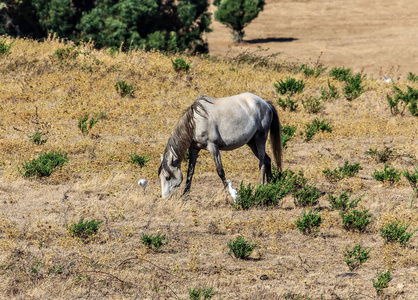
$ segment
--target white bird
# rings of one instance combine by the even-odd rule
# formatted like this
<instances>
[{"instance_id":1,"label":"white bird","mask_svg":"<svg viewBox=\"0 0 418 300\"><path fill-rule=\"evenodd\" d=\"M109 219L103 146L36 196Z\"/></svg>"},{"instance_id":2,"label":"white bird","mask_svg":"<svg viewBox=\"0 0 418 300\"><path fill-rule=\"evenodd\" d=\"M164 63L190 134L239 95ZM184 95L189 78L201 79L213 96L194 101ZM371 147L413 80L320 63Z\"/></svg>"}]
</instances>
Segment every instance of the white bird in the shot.
<instances>
[{"instance_id":1,"label":"white bird","mask_svg":"<svg viewBox=\"0 0 418 300\"><path fill-rule=\"evenodd\" d=\"M148 182L144 179L140 179L138 182L138 185L142 187L143 187L144 195L145 193L145 189L147 185Z\"/></svg>"},{"instance_id":2,"label":"white bird","mask_svg":"<svg viewBox=\"0 0 418 300\"><path fill-rule=\"evenodd\" d=\"M231 180L227 180L229 187L229 192L234 202L235 203L236 203L236 199L238 195L237 190L236 190L232 188L232 184Z\"/></svg>"},{"instance_id":3,"label":"white bird","mask_svg":"<svg viewBox=\"0 0 418 300\"><path fill-rule=\"evenodd\" d=\"M388 83L392 82L393 81L391 77L389 76L383 76L382 78L383 82Z\"/></svg>"}]
</instances>

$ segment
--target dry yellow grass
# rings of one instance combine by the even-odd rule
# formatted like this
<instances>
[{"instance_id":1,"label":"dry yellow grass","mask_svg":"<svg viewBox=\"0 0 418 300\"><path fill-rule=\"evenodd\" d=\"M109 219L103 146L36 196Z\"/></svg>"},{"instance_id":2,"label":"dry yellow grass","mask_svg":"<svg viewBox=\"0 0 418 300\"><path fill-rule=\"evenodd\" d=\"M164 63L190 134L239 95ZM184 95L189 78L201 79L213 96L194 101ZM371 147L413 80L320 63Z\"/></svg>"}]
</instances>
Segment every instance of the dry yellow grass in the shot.
<instances>
[{"instance_id":1,"label":"dry yellow grass","mask_svg":"<svg viewBox=\"0 0 418 300\"><path fill-rule=\"evenodd\" d=\"M70 298L89 297L123 299L188 299L188 288L211 286L218 292L213 299L283 299L290 294L322 299L363 299L376 297L371 280L378 270L390 269L394 278L384 293L388 299L413 299L418 297L418 235L414 234L408 248L385 244L379 233L380 227L393 219L412 223L410 228L418 228L417 199L410 208L412 191L404 177L395 187L372 180L371 174L384 166L364 154L366 150L388 146L400 154L392 163L396 168L412 170L418 156L418 118L409 115L392 116L386 103L386 94L392 91L391 84L366 79L366 93L350 102L343 97L325 102L319 118L327 118L334 127L333 133L320 133L307 143L298 133L284 152L284 168L302 172L324 192L339 193L348 188L356 196L365 194L359 205L360 209L369 209L375 220L370 230L361 234L343 230L338 212L329 210L327 196L320 197L319 206L324 222L318 235L307 236L297 232L294 222L302 213L303 208L295 207L291 196L286 197L278 208L267 209L233 210L228 192L224 191L209 154L201 152L189 199L161 199L157 170L161 153L172 129L181 113L200 94L221 97L249 91L274 102L278 98L272 83L290 76L307 83L302 97L318 96L321 87L326 85L329 76L309 78L285 68L281 71L223 60L183 56L191 65L191 71L175 73L170 59L178 57L149 52L116 53L112 56L105 51L97 51L86 45L79 48L80 53L76 58L61 62L54 54L57 49L71 46L53 39L43 42L15 39L10 55L0 57L0 275L0 294L2 298ZM237 188L240 182L255 184L259 178L258 163L247 147L223 154L225 172ZM17 168L22 163L53 149L60 149L68 153L69 162L46 179L24 179ZM343 248L359 242L372 249L371 259L350 275L343 259ZM87 242L70 237L65 225L76 222L81 218L103 220L100 232ZM259 244L251 260L241 261L227 255L227 242L240 234ZM332 183L325 179L322 170L342 166L347 159L351 163L359 162L363 168L355 177ZM278 109L282 124L298 124L298 132L316 116L305 112L301 105L295 113ZM147 249L140 242L141 233L166 233L171 242L156 253ZM82 134L76 124L86 114L104 113L105 118L98 121L88 134ZM118 80L124 80L136 88L134 96L122 98L113 87ZM129 164L132 153L150 154L151 160L143 169ZM41 130L49 140L43 145L32 144L27 136ZM146 178L149 183L145 196L137 183L139 178ZM409 84L417 89L418 85L402 81L397 84L402 88ZM341 92L342 83L331 80Z\"/></svg>"}]
</instances>

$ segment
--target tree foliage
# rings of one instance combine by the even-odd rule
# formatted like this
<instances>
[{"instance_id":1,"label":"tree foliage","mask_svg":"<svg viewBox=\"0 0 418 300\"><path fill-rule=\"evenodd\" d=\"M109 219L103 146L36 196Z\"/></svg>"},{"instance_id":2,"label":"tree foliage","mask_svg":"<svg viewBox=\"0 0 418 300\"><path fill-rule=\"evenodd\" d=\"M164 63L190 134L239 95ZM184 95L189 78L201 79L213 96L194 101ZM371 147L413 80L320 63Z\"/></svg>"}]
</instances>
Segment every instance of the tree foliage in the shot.
<instances>
[{"instance_id":1,"label":"tree foliage","mask_svg":"<svg viewBox=\"0 0 418 300\"><path fill-rule=\"evenodd\" d=\"M259 12L263 10L265 4L265 0L214 0L213 4L218 8L215 14L215 19L220 22L224 24L231 29L235 40L242 43L245 32L244 28L254 19L258 16Z\"/></svg>"},{"instance_id":2,"label":"tree foliage","mask_svg":"<svg viewBox=\"0 0 418 300\"><path fill-rule=\"evenodd\" d=\"M206 0L107 0L98 1L75 0L6 0L0 4L0 34L7 34L13 36L27 36L35 38L42 38L51 33L55 33L60 37L68 38L76 42L82 40L87 41L91 38L98 47L119 47L123 44L123 50L132 47L141 47L172 51L183 51L187 49L194 51L203 52L207 51L207 44L203 39L202 35L210 30L210 13L207 12L209 4Z\"/></svg>"}]
</instances>

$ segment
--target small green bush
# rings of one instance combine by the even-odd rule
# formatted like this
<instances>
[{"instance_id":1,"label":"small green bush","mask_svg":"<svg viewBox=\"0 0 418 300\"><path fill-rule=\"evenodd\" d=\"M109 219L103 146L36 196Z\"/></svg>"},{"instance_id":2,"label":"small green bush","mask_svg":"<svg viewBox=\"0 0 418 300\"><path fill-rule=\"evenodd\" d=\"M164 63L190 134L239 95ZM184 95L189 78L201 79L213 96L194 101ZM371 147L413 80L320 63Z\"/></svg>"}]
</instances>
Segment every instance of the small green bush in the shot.
<instances>
[{"instance_id":1,"label":"small green bush","mask_svg":"<svg viewBox=\"0 0 418 300\"><path fill-rule=\"evenodd\" d=\"M181 58L177 58L177 59L173 61L171 58L171 60L173 67L176 72L184 71L186 72L190 70L191 65L185 61L185 60Z\"/></svg>"},{"instance_id":2,"label":"small green bush","mask_svg":"<svg viewBox=\"0 0 418 300\"><path fill-rule=\"evenodd\" d=\"M321 95L322 99L327 100L333 99L337 99L339 96L337 89L335 85L330 84L330 83L329 79L327 83L328 87L328 91L326 88L322 87L321 88Z\"/></svg>"},{"instance_id":3,"label":"small green bush","mask_svg":"<svg viewBox=\"0 0 418 300\"><path fill-rule=\"evenodd\" d=\"M386 163L387 162L395 157L396 151L391 149L387 147L383 147L385 148L381 150L376 149L378 148L373 149L371 148L367 151L364 153L372 157L378 162Z\"/></svg>"},{"instance_id":4,"label":"small green bush","mask_svg":"<svg viewBox=\"0 0 418 300\"><path fill-rule=\"evenodd\" d=\"M302 64L300 68L300 69L305 75L309 77L310 76L317 77L324 73L327 69L327 67L324 67L321 63L317 64L313 67L311 67L306 64Z\"/></svg>"},{"instance_id":5,"label":"small green bush","mask_svg":"<svg viewBox=\"0 0 418 300\"><path fill-rule=\"evenodd\" d=\"M229 241L227 245L230 250L228 251L228 255L234 254L235 257L241 259L248 259L249 257L257 246L257 244L246 241L242 236L238 236L235 241L231 240Z\"/></svg>"},{"instance_id":6,"label":"small green bush","mask_svg":"<svg viewBox=\"0 0 418 300\"><path fill-rule=\"evenodd\" d=\"M408 170L404 170L403 173L404 176L408 181L414 192L416 197L418 197L418 169L416 166L414 169L414 172L409 173L409 171Z\"/></svg>"},{"instance_id":7,"label":"small green bush","mask_svg":"<svg viewBox=\"0 0 418 300\"><path fill-rule=\"evenodd\" d=\"M97 233L100 228L101 220L97 221L96 222L94 218L90 221L84 221L83 217L82 216L78 222L79 223L73 223L66 227L68 231L73 237L77 237L82 239L86 239L92 235Z\"/></svg>"},{"instance_id":8,"label":"small green bush","mask_svg":"<svg viewBox=\"0 0 418 300\"><path fill-rule=\"evenodd\" d=\"M369 254L371 250L371 248L362 248L360 244L356 244L353 249L349 249L346 245L344 255L346 259L344 261L347 265L350 271L352 271L356 269L370 258Z\"/></svg>"},{"instance_id":9,"label":"small green bush","mask_svg":"<svg viewBox=\"0 0 418 300\"><path fill-rule=\"evenodd\" d=\"M336 168L338 169L331 170L328 168L324 170L323 169L323 173L328 180L331 181L338 181L346 177L353 177L356 173L357 175L358 171L362 169L362 168L359 163L355 163L354 165L351 164L347 161L346 160L344 166L340 167Z\"/></svg>"},{"instance_id":10,"label":"small green bush","mask_svg":"<svg viewBox=\"0 0 418 300\"><path fill-rule=\"evenodd\" d=\"M418 75L415 74L411 72L410 71L407 77L408 80L414 82L418 82Z\"/></svg>"},{"instance_id":11,"label":"small green bush","mask_svg":"<svg viewBox=\"0 0 418 300\"><path fill-rule=\"evenodd\" d=\"M157 251L163 246L169 243L169 240L166 240L166 236L167 235L158 233L154 236L152 233L151 235L145 234L143 233L141 236L141 243L148 247L153 249L153 250Z\"/></svg>"},{"instance_id":12,"label":"small green bush","mask_svg":"<svg viewBox=\"0 0 418 300\"><path fill-rule=\"evenodd\" d=\"M304 234L309 234L313 232L318 232L320 226L323 221L318 211L317 210L314 214L311 208L308 213L307 215L305 210L304 209L302 217L297 219L295 222L297 229Z\"/></svg>"},{"instance_id":13,"label":"small green bush","mask_svg":"<svg viewBox=\"0 0 418 300\"><path fill-rule=\"evenodd\" d=\"M346 96L347 100L352 100L358 98L364 91L365 85L362 85L363 80L365 79L366 75L361 75L359 72L358 74L353 76L354 75L348 76L344 79L346 84L343 88L344 95Z\"/></svg>"},{"instance_id":14,"label":"small green bush","mask_svg":"<svg viewBox=\"0 0 418 300\"><path fill-rule=\"evenodd\" d=\"M4 55L9 55L11 53L10 51L14 42L12 42L8 44L6 39L2 39L4 40L0 40L0 57Z\"/></svg>"},{"instance_id":15,"label":"small green bush","mask_svg":"<svg viewBox=\"0 0 418 300\"><path fill-rule=\"evenodd\" d=\"M321 103L322 105L322 99L311 96L306 99L303 99L302 101L302 105L307 112L312 113L318 113L322 108Z\"/></svg>"},{"instance_id":16,"label":"small green bush","mask_svg":"<svg viewBox=\"0 0 418 300\"><path fill-rule=\"evenodd\" d=\"M283 99L280 96L278 100L277 99L277 104L284 110L286 110L287 107L289 110L290 111L295 111L297 108L298 107L297 100L293 101L290 97L291 96L287 96L287 97Z\"/></svg>"},{"instance_id":17,"label":"small green bush","mask_svg":"<svg viewBox=\"0 0 418 300\"><path fill-rule=\"evenodd\" d=\"M317 118L316 118L309 124L305 124L305 133L304 131L305 137L305 141L310 141L317 132L320 131L325 132L323 131L332 132L332 126L328 123L327 123L325 118L321 121ZM303 132L301 132L301 135L303 135Z\"/></svg>"},{"instance_id":18,"label":"small green bush","mask_svg":"<svg viewBox=\"0 0 418 300\"><path fill-rule=\"evenodd\" d=\"M273 84L276 89L278 93L283 95L288 94L291 96L296 93L300 94L301 93L302 93L305 86L305 83L303 83L303 80L298 81L294 78L289 77L285 80L281 80L276 83Z\"/></svg>"},{"instance_id":19,"label":"small green bush","mask_svg":"<svg viewBox=\"0 0 418 300\"><path fill-rule=\"evenodd\" d=\"M139 155L135 153L135 154L130 155L130 163L135 164L141 167L141 168L145 166L150 160L150 158L149 154L143 155Z\"/></svg>"},{"instance_id":20,"label":"small green bush","mask_svg":"<svg viewBox=\"0 0 418 300\"><path fill-rule=\"evenodd\" d=\"M204 286L203 287L197 288L192 288L194 289L189 288L188 291L190 299L191 300L199 300L203 298L204 299L210 299L218 292L214 291L213 292L213 287L207 288L209 287Z\"/></svg>"},{"instance_id":21,"label":"small green bush","mask_svg":"<svg viewBox=\"0 0 418 300\"><path fill-rule=\"evenodd\" d=\"M293 138L295 134L297 129L297 125L286 125L282 127L281 126L282 131L282 135L281 139L282 145L283 148L287 148L287 143Z\"/></svg>"},{"instance_id":22,"label":"small green bush","mask_svg":"<svg viewBox=\"0 0 418 300\"><path fill-rule=\"evenodd\" d=\"M321 192L313 185L305 185L304 187L293 193L295 206L301 206L303 207L308 206L312 206L317 204L320 197L321 196Z\"/></svg>"},{"instance_id":23,"label":"small green bush","mask_svg":"<svg viewBox=\"0 0 418 300\"><path fill-rule=\"evenodd\" d=\"M63 166L67 161L68 163L67 153L63 153L60 151L55 152L53 149L51 152L45 152L40 154L38 158L30 160L29 162L25 162L21 164L23 169L22 172L18 166L18 171L25 177L29 178L34 176L41 177L47 177L51 175L55 168Z\"/></svg>"},{"instance_id":24,"label":"small green bush","mask_svg":"<svg viewBox=\"0 0 418 300\"><path fill-rule=\"evenodd\" d=\"M125 80L121 80L123 81L117 81L115 85L115 88L118 94L123 98L127 96L133 97L134 95L135 90L134 85L133 83L129 85Z\"/></svg>"},{"instance_id":25,"label":"small green bush","mask_svg":"<svg viewBox=\"0 0 418 300\"><path fill-rule=\"evenodd\" d=\"M350 201L350 198L352 194L347 195L348 191L344 191L343 193L338 196L338 198L333 196L329 193L328 194L329 199L328 200L330 204L330 208L333 210L339 210L345 212L349 211L348 210L356 208L359 202L362 198L364 194Z\"/></svg>"},{"instance_id":26,"label":"small green bush","mask_svg":"<svg viewBox=\"0 0 418 300\"><path fill-rule=\"evenodd\" d=\"M330 76L340 81L345 81L347 77L351 76L351 70L352 69L343 67L337 68L337 67L330 70L329 75Z\"/></svg>"},{"instance_id":27,"label":"small green bush","mask_svg":"<svg viewBox=\"0 0 418 300\"><path fill-rule=\"evenodd\" d=\"M407 232L407 230L411 224L411 223L405 226L403 222L400 225L400 221L396 221L388 223L385 226L380 229L380 234L385 241L386 243L393 242L399 242L401 245L406 246L409 240L412 236L418 229L415 230L411 232Z\"/></svg>"},{"instance_id":28,"label":"small green bush","mask_svg":"<svg viewBox=\"0 0 418 300\"><path fill-rule=\"evenodd\" d=\"M29 136L28 136L31 142L38 145L42 145L46 143L47 141L47 137L46 139L42 139L42 133L40 132L36 132L33 135Z\"/></svg>"},{"instance_id":29,"label":"small green bush","mask_svg":"<svg viewBox=\"0 0 418 300\"><path fill-rule=\"evenodd\" d=\"M78 119L78 127L81 131L84 134L88 133L91 128L101 119L104 118L104 114L102 113L98 113L100 114L96 114L96 117L91 117L89 121L89 114L87 114L83 117Z\"/></svg>"},{"instance_id":30,"label":"small green bush","mask_svg":"<svg viewBox=\"0 0 418 300\"><path fill-rule=\"evenodd\" d=\"M376 168L374 172L372 175L373 178L379 181L384 182L389 182L390 184L394 184L394 183L399 181L401 177L402 172L397 170L393 167L388 168L388 164L386 162L384 165L384 170L382 171L377 171Z\"/></svg>"},{"instance_id":31,"label":"small green bush","mask_svg":"<svg viewBox=\"0 0 418 300\"><path fill-rule=\"evenodd\" d=\"M65 48L60 48L55 50L54 55L61 61L72 60L76 58L77 58L80 53L77 48L73 47L67 47Z\"/></svg>"},{"instance_id":32,"label":"small green bush","mask_svg":"<svg viewBox=\"0 0 418 300\"><path fill-rule=\"evenodd\" d=\"M340 215L342 219L343 227L347 230L357 230L360 232L364 232L367 228L368 225L372 223L375 219L371 219L372 214L368 213L368 209L362 211L354 210L348 212L340 211Z\"/></svg>"},{"instance_id":33,"label":"small green bush","mask_svg":"<svg viewBox=\"0 0 418 300\"><path fill-rule=\"evenodd\" d=\"M381 294L383 291L383 289L387 288L389 283L393 278L393 276L392 278L389 270L388 271L384 273L381 271L379 271L378 277L376 282L373 278L372 280L373 284L373 286L378 294Z\"/></svg>"},{"instance_id":34,"label":"small green bush","mask_svg":"<svg viewBox=\"0 0 418 300\"><path fill-rule=\"evenodd\" d=\"M402 90L394 85L393 88L396 94L392 97L387 94L387 100L392 114L395 115L399 113L403 114L403 113L407 106L412 116L418 116L418 89L415 89L407 85L407 91L403 92ZM399 107L401 102L403 107L401 110Z\"/></svg>"}]
</instances>

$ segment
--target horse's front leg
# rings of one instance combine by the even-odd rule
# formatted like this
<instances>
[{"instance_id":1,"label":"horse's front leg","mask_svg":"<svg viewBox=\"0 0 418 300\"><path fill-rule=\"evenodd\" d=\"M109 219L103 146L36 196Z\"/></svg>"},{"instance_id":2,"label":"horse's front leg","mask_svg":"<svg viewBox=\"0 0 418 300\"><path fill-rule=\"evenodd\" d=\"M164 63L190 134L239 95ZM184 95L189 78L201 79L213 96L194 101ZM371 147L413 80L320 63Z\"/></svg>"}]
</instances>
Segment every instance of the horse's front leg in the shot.
<instances>
[{"instance_id":1,"label":"horse's front leg","mask_svg":"<svg viewBox=\"0 0 418 300\"><path fill-rule=\"evenodd\" d=\"M214 144L209 144L208 146L208 150L210 153L215 163L217 173L221 179L225 189L228 185L228 182L227 184L225 177L225 173L222 164L221 157L218 146Z\"/></svg>"},{"instance_id":2,"label":"horse's front leg","mask_svg":"<svg viewBox=\"0 0 418 300\"><path fill-rule=\"evenodd\" d=\"M198 149L190 147L189 150L189 162L187 176L185 188L183 195L188 194L190 191L192 180L196 163L199 151L201 150L199 149Z\"/></svg>"}]
</instances>

